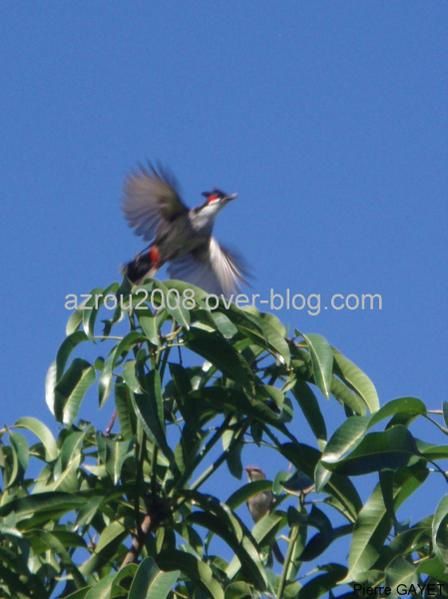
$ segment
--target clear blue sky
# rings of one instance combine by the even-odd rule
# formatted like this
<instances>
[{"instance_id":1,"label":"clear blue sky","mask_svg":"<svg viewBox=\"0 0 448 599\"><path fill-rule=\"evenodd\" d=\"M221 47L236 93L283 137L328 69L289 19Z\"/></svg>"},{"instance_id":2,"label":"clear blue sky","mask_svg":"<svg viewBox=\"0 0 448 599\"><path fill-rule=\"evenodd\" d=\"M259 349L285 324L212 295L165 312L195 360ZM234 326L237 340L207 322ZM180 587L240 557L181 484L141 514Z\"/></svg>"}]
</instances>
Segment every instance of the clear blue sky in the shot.
<instances>
[{"instance_id":1,"label":"clear blue sky","mask_svg":"<svg viewBox=\"0 0 448 599\"><path fill-rule=\"evenodd\" d=\"M223 211L216 228L217 237L240 249L254 271L253 291L267 295L269 288L321 294L323 303L332 293L382 293L383 311L325 311L314 317L303 312L284 311L279 315L290 327L323 334L367 371L377 385L382 402L404 395L416 395L437 409L446 398L447 330L447 172L448 146L446 2L415 1L273 2L184 2L7 3L0 8L0 128L2 283L2 421L8 423L25 414L53 422L44 402L44 375L64 334L67 315L63 302L66 293L83 293L117 279L120 265L142 246L123 221L119 206L123 177L138 162L147 158L164 160L176 172L189 204L198 203L201 191L215 185L239 193L239 200ZM95 405L85 407L84 416L93 417Z\"/></svg>"}]
</instances>

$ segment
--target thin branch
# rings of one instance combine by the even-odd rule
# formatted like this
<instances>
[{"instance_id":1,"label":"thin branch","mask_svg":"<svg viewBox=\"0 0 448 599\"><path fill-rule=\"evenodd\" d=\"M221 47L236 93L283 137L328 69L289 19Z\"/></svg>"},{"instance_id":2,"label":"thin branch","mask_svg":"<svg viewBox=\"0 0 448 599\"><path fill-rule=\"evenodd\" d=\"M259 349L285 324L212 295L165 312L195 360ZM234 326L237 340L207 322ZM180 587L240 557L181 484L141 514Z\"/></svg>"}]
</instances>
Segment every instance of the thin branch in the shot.
<instances>
[{"instance_id":1,"label":"thin branch","mask_svg":"<svg viewBox=\"0 0 448 599\"><path fill-rule=\"evenodd\" d=\"M151 528L152 521L150 515L146 514L143 519L142 523L137 526L137 533L133 539L131 548L126 555L122 563L120 569L131 563L135 562L139 555L144 544L145 538L149 532Z\"/></svg>"}]
</instances>

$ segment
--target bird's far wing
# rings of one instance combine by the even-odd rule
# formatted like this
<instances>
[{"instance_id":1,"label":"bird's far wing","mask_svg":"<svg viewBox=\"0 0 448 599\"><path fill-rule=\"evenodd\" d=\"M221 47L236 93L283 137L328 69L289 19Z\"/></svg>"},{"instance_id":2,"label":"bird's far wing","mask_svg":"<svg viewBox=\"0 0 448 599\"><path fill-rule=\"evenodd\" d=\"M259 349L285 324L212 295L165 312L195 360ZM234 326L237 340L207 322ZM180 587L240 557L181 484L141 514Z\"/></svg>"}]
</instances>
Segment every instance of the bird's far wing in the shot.
<instances>
[{"instance_id":1,"label":"bird's far wing","mask_svg":"<svg viewBox=\"0 0 448 599\"><path fill-rule=\"evenodd\" d=\"M141 167L135 172L129 175L125 182L122 208L129 225L135 229L135 233L141 236L146 240L152 240L159 225L162 220L169 222L179 215L188 211L180 196L175 178L168 172L160 167L157 169L149 163L148 168Z\"/></svg>"},{"instance_id":2,"label":"bird's far wing","mask_svg":"<svg viewBox=\"0 0 448 599\"><path fill-rule=\"evenodd\" d=\"M210 293L227 297L237 292L243 283L247 283L247 270L242 260L230 251L222 246L212 237L207 245L171 262L168 268L170 277L184 280L204 289Z\"/></svg>"}]
</instances>

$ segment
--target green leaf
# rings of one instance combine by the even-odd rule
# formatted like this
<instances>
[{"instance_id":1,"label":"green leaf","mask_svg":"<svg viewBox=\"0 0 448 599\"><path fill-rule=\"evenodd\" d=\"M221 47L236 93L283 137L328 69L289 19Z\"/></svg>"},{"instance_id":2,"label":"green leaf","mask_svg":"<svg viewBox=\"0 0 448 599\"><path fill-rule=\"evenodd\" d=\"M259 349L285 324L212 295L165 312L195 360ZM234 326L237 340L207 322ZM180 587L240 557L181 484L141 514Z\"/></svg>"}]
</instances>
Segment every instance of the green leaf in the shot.
<instances>
[{"instance_id":1,"label":"green leaf","mask_svg":"<svg viewBox=\"0 0 448 599\"><path fill-rule=\"evenodd\" d=\"M139 322L144 334L149 341L151 343L156 346L160 346L160 338L157 323L157 319L155 315L147 308L146 310L138 310L137 314Z\"/></svg>"},{"instance_id":2,"label":"green leaf","mask_svg":"<svg viewBox=\"0 0 448 599\"><path fill-rule=\"evenodd\" d=\"M446 564L448 563L448 494L439 503L434 514L432 529L432 537L433 547L436 555Z\"/></svg>"},{"instance_id":3,"label":"green leaf","mask_svg":"<svg viewBox=\"0 0 448 599\"><path fill-rule=\"evenodd\" d=\"M264 479L263 480L253 481L246 484L237 489L235 492L230 495L226 502L227 505L233 510L234 510L242 504L246 502L252 496L264 491L272 489L272 482L268 480Z\"/></svg>"},{"instance_id":4,"label":"green leaf","mask_svg":"<svg viewBox=\"0 0 448 599\"><path fill-rule=\"evenodd\" d=\"M448 459L448 445L435 445L416 439L416 443L418 450L422 457L428 460L433 460Z\"/></svg>"},{"instance_id":5,"label":"green leaf","mask_svg":"<svg viewBox=\"0 0 448 599\"><path fill-rule=\"evenodd\" d=\"M301 561L310 561L315 559L324 552L326 548L330 545L337 536L329 519L323 511L313 505L311 511L308 515L308 525L318 529L319 532L310 539L301 555Z\"/></svg>"},{"instance_id":6,"label":"green leaf","mask_svg":"<svg viewBox=\"0 0 448 599\"><path fill-rule=\"evenodd\" d=\"M384 406L371 416L369 426L372 427L384 419L399 415L403 415L409 418L426 414L427 410L425 404L419 399L411 397L405 397L393 400L384 405Z\"/></svg>"},{"instance_id":7,"label":"green leaf","mask_svg":"<svg viewBox=\"0 0 448 599\"><path fill-rule=\"evenodd\" d=\"M0 507L0 517L4 516L13 511L16 513L17 521L25 520L38 513L49 513L49 517L54 518L58 514L64 514L74 509L81 507L86 501L86 497L81 494L75 496L68 493L51 492L49 493L42 493L12 500Z\"/></svg>"},{"instance_id":8,"label":"green leaf","mask_svg":"<svg viewBox=\"0 0 448 599\"><path fill-rule=\"evenodd\" d=\"M204 311L201 313L207 318L208 322L211 322L214 326L221 334L225 339L231 339L238 333L238 329L235 325L226 314L218 310L210 312ZM198 311L194 313L196 316L200 313Z\"/></svg>"},{"instance_id":9,"label":"green leaf","mask_svg":"<svg viewBox=\"0 0 448 599\"><path fill-rule=\"evenodd\" d=\"M448 571L446 567L446 562L442 561L439 557L434 557L429 559L425 559L420 562L417 567L417 572L420 574L425 574L431 576L433 582L436 581L439 583L448 583Z\"/></svg>"},{"instance_id":10,"label":"green leaf","mask_svg":"<svg viewBox=\"0 0 448 599\"><path fill-rule=\"evenodd\" d=\"M229 470L236 479L241 479L243 469L241 457L241 453L244 447L243 442L241 439L234 442L235 436L239 434L239 430L236 431L228 429L224 431L222 436L223 448L227 453L226 460ZM232 424L236 424L234 421Z\"/></svg>"},{"instance_id":11,"label":"green leaf","mask_svg":"<svg viewBox=\"0 0 448 599\"><path fill-rule=\"evenodd\" d=\"M114 574L109 574L100 579L97 583L90 587L86 595L85 594L85 599L110 599L111 595L110 593L112 588L113 582L115 577Z\"/></svg>"},{"instance_id":12,"label":"green leaf","mask_svg":"<svg viewBox=\"0 0 448 599\"><path fill-rule=\"evenodd\" d=\"M333 375L331 385L331 392L334 397L353 413L359 415L365 415L367 412L367 408L363 399L356 393L349 388L345 383L335 376Z\"/></svg>"},{"instance_id":13,"label":"green leaf","mask_svg":"<svg viewBox=\"0 0 448 599\"><path fill-rule=\"evenodd\" d=\"M67 336L69 336L78 330L78 328L82 321L82 312L78 309L76 309L70 316L67 322L65 331Z\"/></svg>"},{"instance_id":14,"label":"green leaf","mask_svg":"<svg viewBox=\"0 0 448 599\"><path fill-rule=\"evenodd\" d=\"M270 545L274 542L276 534L287 524L286 514L275 511L265 514L254 526L252 532L254 538L260 546Z\"/></svg>"},{"instance_id":15,"label":"green leaf","mask_svg":"<svg viewBox=\"0 0 448 599\"><path fill-rule=\"evenodd\" d=\"M419 581L418 578L416 567L403 557L398 556L388 564L385 570L385 581L386 585L392 588L397 589L401 587L408 587L411 585L417 585Z\"/></svg>"},{"instance_id":16,"label":"green leaf","mask_svg":"<svg viewBox=\"0 0 448 599\"><path fill-rule=\"evenodd\" d=\"M58 449L54 437L48 427L38 419L31 417L22 417L17 420L15 424L16 428L23 428L35 434L40 440L45 449L45 458L47 462L53 461L58 456Z\"/></svg>"},{"instance_id":17,"label":"green leaf","mask_svg":"<svg viewBox=\"0 0 448 599\"><path fill-rule=\"evenodd\" d=\"M250 536L249 532L239 520L229 512L224 510L218 515L208 512L193 512L189 518L189 522L202 526L217 535L228 544L235 553L241 565L245 576L258 588L265 588L266 584L266 580L264 571L258 551ZM228 567L226 573L229 578L233 578L233 574Z\"/></svg>"},{"instance_id":18,"label":"green leaf","mask_svg":"<svg viewBox=\"0 0 448 599\"><path fill-rule=\"evenodd\" d=\"M247 528L226 505L217 501L214 497L202 494L195 491L183 491L182 495L188 500L192 501L203 509L203 512L195 512L190 515L188 520L204 527L218 535L230 546L237 556L246 575L254 584L258 588L262 590L266 588L267 583L266 574L257 549Z\"/></svg>"},{"instance_id":19,"label":"green leaf","mask_svg":"<svg viewBox=\"0 0 448 599\"><path fill-rule=\"evenodd\" d=\"M323 571L324 573L312 579L303 586L298 593L297 599L317 599L330 591L336 587L339 581L343 579L347 571L346 567L334 563L330 563L327 565L318 567L318 571Z\"/></svg>"},{"instance_id":20,"label":"green leaf","mask_svg":"<svg viewBox=\"0 0 448 599\"><path fill-rule=\"evenodd\" d=\"M226 314L244 336L250 339L262 348L279 357L281 362L287 365L290 363L290 351L289 346L285 338L285 330L277 318L270 315L264 315L255 310L246 309L242 310L232 303L226 311Z\"/></svg>"},{"instance_id":21,"label":"green leaf","mask_svg":"<svg viewBox=\"0 0 448 599\"><path fill-rule=\"evenodd\" d=\"M383 550L383 545L393 521L390 508L385 505L383 493L379 483L361 509L353 534L349 557L349 571L345 581L358 581L372 566L377 560ZM422 484L428 473L418 465L412 468L404 468L397 472L393 489L394 509L395 513L404 500Z\"/></svg>"},{"instance_id":22,"label":"green leaf","mask_svg":"<svg viewBox=\"0 0 448 599\"><path fill-rule=\"evenodd\" d=\"M230 583L225 589L225 599L245 599L249 598L256 597L253 586L246 582L242 581L238 581Z\"/></svg>"},{"instance_id":23,"label":"green leaf","mask_svg":"<svg viewBox=\"0 0 448 599\"><path fill-rule=\"evenodd\" d=\"M57 375L57 381L61 377L68 359L73 350L81 343L88 340L88 336L82 331L77 331L67 337L66 338L61 345L57 353L56 359Z\"/></svg>"},{"instance_id":24,"label":"green leaf","mask_svg":"<svg viewBox=\"0 0 448 599\"><path fill-rule=\"evenodd\" d=\"M121 441L115 438L111 439L103 436L101 433L97 433L97 438L99 454L102 458L101 462L105 464L106 470L112 480L114 485L117 485L120 479L123 463L130 453L132 441L131 440Z\"/></svg>"},{"instance_id":25,"label":"green leaf","mask_svg":"<svg viewBox=\"0 0 448 599\"><path fill-rule=\"evenodd\" d=\"M182 293L177 288L177 286L171 286L169 289L166 284L154 279L154 292L158 289L161 291L162 305L168 312L172 318L176 321L178 325L188 330L190 325L191 320L189 311L186 307L186 303Z\"/></svg>"},{"instance_id":26,"label":"green leaf","mask_svg":"<svg viewBox=\"0 0 448 599\"><path fill-rule=\"evenodd\" d=\"M328 442L322 455L322 460L325 466L339 462L345 456L359 444L364 437L368 428L369 422L369 417L365 416L352 416L345 421L333 434Z\"/></svg>"},{"instance_id":27,"label":"green leaf","mask_svg":"<svg viewBox=\"0 0 448 599\"><path fill-rule=\"evenodd\" d=\"M319 443L325 442L327 436L326 426L317 399L311 389L305 382L298 380L292 390L293 394L297 401L303 413L309 424L311 429Z\"/></svg>"},{"instance_id":28,"label":"green leaf","mask_svg":"<svg viewBox=\"0 0 448 599\"><path fill-rule=\"evenodd\" d=\"M18 463L19 472L23 475L28 467L29 459L30 454L28 444L24 436L18 433L10 431L9 434L11 445L14 448ZM10 485L12 482L10 480Z\"/></svg>"},{"instance_id":29,"label":"green leaf","mask_svg":"<svg viewBox=\"0 0 448 599\"><path fill-rule=\"evenodd\" d=\"M337 471L342 474L351 475L358 475L385 469L396 469L412 464L421 459L414 438L405 426L398 425L381 433L368 433L348 456L343 457L340 451L335 451L333 444L330 449L327 447L322 457L322 462L326 468Z\"/></svg>"},{"instance_id":30,"label":"green leaf","mask_svg":"<svg viewBox=\"0 0 448 599\"><path fill-rule=\"evenodd\" d=\"M227 377L244 385L249 384L253 378L253 373L245 359L239 354L231 344L222 337L216 333L209 333L196 329L192 327L187 335L187 346L193 351L202 356L223 373Z\"/></svg>"},{"instance_id":31,"label":"green leaf","mask_svg":"<svg viewBox=\"0 0 448 599\"><path fill-rule=\"evenodd\" d=\"M115 404L118 417L120 424L121 434L124 439L133 439L136 429L136 420L134 412L133 413L131 392L129 388L124 384L122 380L116 380L115 389Z\"/></svg>"},{"instance_id":32,"label":"green leaf","mask_svg":"<svg viewBox=\"0 0 448 599\"><path fill-rule=\"evenodd\" d=\"M96 545L93 553L88 560L81 565L79 569L82 574L86 577L90 576L95 571L107 563L111 556L115 554L122 542L130 532L124 527L122 522L116 520L111 522L108 526L103 529ZM111 584L113 579L109 580Z\"/></svg>"},{"instance_id":33,"label":"green leaf","mask_svg":"<svg viewBox=\"0 0 448 599\"><path fill-rule=\"evenodd\" d=\"M77 416L82 400L89 387L95 382L95 368L89 363L82 359L76 358L64 374L55 387L55 399L54 406L56 419L66 424L71 424Z\"/></svg>"},{"instance_id":34,"label":"green leaf","mask_svg":"<svg viewBox=\"0 0 448 599\"><path fill-rule=\"evenodd\" d=\"M325 338L318 334L302 334L310 353L312 364L314 380L316 384L327 399L330 397L333 371L333 350Z\"/></svg>"},{"instance_id":35,"label":"green leaf","mask_svg":"<svg viewBox=\"0 0 448 599\"><path fill-rule=\"evenodd\" d=\"M140 394L135 392L131 395L131 400L136 414L141 422L146 433L150 438L154 437L159 447L169 461L172 467L176 467L173 453L167 442L165 434L165 426L163 400L161 388L160 374L156 369L147 374L145 385L145 392ZM135 361L130 361L127 366ZM130 380L125 376L126 381Z\"/></svg>"},{"instance_id":36,"label":"green leaf","mask_svg":"<svg viewBox=\"0 0 448 599\"><path fill-rule=\"evenodd\" d=\"M117 363L121 358L125 357L130 350L145 341L145 337L135 331L131 331L112 349L104 364L104 366L99 378L99 402L101 407L109 396L113 381L113 371Z\"/></svg>"},{"instance_id":37,"label":"green leaf","mask_svg":"<svg viewBox=\"0 0 448 599\"><path fill-rule=\"evenodd\" d=\"M83 303L80 309L80 313L82 318L82 326L85 333L90 339L94 337L94 327L98 311L102 303L104 295L104 290L101 288L95 288L88 294L89 296Z\"/></svg>"},{"instance_id":38,"label":"green leaf","mask_svg":"<svg viewBox=\"0 0 448 599\"><path fill-rule=\"evenodd\" d=\"M379 399L375 387L370 379L360 368L341 353L335 349L333 349L335 363L339 372L338 373L356 392L364 401L371 413L375 412L380 408Z\"/></svg>"},{"instance_id":39,"label":"green leaf","mask_svg":"<svg viewBox=\"0 0 448 599\"><path fill-rule=\"evenodd\" d=\"M325 501L337 509L351 522L356 521L358 513L362 507L362 503L358 493L352 482L348 478L338 474L332 473L330 478L316 490L325 492L330 495ZM294 466L299 470L303 471L308 477L313 478L315 470L321 455L316 449L301 443L286 443L281 446L281 452L287 460L291 461Z\"/></svg>"},{"instance_id":40,"label":"green leaf","mask_svg":"<svg viewBox=\"0 0 448 599\"><path fill-rule=\"evenodd\" d=\"M151 557L146 557L140 564L134 578L128 595L128 599L165 599L176 582L180 574L180 570L165 572L159 569L154 561Z\"/></svg>"},{"instance_id":41,"label":"green leaf","mask_svg":"<svg viewBox=\"0 0 448 599\"><path fill-rule=\"evenodd\" d=\"M171 549L158 555L158 563L166 571L180 570L185 575L192 581L200 586L202 590L209 594L214 599L224 599L224 593L222 587L221 582L215 579L213 575L213 571L207 563L186 552Z\"/></svg>"}]
</instances>

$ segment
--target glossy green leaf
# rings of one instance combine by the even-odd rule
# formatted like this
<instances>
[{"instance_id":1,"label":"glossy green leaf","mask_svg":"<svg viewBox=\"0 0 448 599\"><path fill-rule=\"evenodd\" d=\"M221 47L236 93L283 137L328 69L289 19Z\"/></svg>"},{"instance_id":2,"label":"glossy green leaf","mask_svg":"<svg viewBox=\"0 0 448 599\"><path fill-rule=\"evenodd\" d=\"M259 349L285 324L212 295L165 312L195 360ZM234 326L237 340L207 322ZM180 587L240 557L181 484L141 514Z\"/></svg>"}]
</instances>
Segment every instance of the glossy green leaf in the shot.
<instances>
[{"instance_id":1,"label":"glossy green leaf","mask_svg":"<svg viewBox=\"0 0 448 599\"><path fill-rule=\"evenodd\" d=\"M175 550L169 550L158 555L158 564L166 571L172 571L179 570L192 581L198 585L206 593L214 599L224 599L224 594L221 582L214 577L213 572L209 565L204 561L199 559L193 555L186 552Z\"/></svg>"},{"instance_id":2,"label":"glossy green leaf","mask_svg":"<svg viewBox=\"0 0 448 599\"><path fill-rule=\"evenodd\" d=\"M221 334L225 339L231 339L237 334L238 330L236 326L224 312L216 310L217 311L207 312L208 316L209 322L211 321L216 328Z\"/></svg>"},{"instance_id":3,"label":"glossy green leaf","mask_svg":"<svg viewBox=\"0 0 448 599\"><path fill-rule=\"evenodd\" d=\"M122 380L117 380L115 386L115 403L122 436L126 439L132 439L136 430L136 420L132 405L131 390L124 384Z\"/></svg>"},{"instance_id":4,"label":"glossy green leaf","mask_svg":"<svg viewBox=\"0 0 448 599\"><path fill-rule=\"evenodd\" d=\"M234 348L231 344L218 334L214 333L209 333L191 328L187 336L188 348L202 356L222 372L225 376L246 386L253 378L253 374L249 366L243 357Z\"/></svg>"},{"instance_id":5,"label":"glossy green leaf","mask_svg":"<svg viewBox=\"0 0 448 599\"><path fill-rule=\"evenodd\" d=\"M148 309L144 310L141 310L137 312L138 319L143 332L146 337L152 344L156 346L160 345L160 339L156 316Z\"/></svg>"},{"instance_id":6,"label":"glossy green leaf","mask_svg":"<svg viewBox=\"0 0 448 599\"><path fill-rule=\"evenodd\" d=\"M352 416L345 421L333 434L329 440L322 455L322 461L326 465L336 464L352 451L361 441L364 437L368 428L369 422L369 417L365 416Z\"/></svg>"},{"instance_id":7,"label":"glossy green leaf","mask_svg":"<svg viewBox=\"0 0 448 599\"><path fill-rule=\"evenodd\" d=\"M86 595L85 594L85 599L110 599L111 595L111 591L113 583L115 577L113 573L101 578L101 579L90 587Z\"/></svg>"},{"instance_id":8,"label":"glossy green leaf","mask_svg":"<svg viewBox=\"0 0 448 599\"><path fill-rule=\"evenodd\" d=\"M67 336L69 336L78 330L79 326L82 321L82 310L77 309L72 312L67 322L65 332Z\"/></svg>"},{"instance_id":9,"label":"glossy green leaf","mask_svg":"<svg viewBox=\"0 0 448 599\"><path fill-rule=\"evenodd\" d=\"M285 331L279 320L274 317L270 319L255 310L243 310L232 304L226 311L226 314L229 318L237 327L240 332L261 347L279 356L284 364L289 365L290 361L290 351L289 346L285 338Z\"/></svg>"},{"instance_id":10,"label":"glossy green leaf","mask_svg":"<svg viewBox=\"0 0 448 599\"><path fill-rule=\"evenodd\" d=\"M441 560L439 557L432 557L434 558L426 559L422 560L417 566L417 571L419 574L423 574L431 576L433 583L437 582L439 585L448 583L448 571L446 567L446 562ZM440 586L433 589L432 593L433 591L435 593L441 590Z\"/></svg>"},{"instance_id":11,"label":"glossy green leaf","mask_svg":"<svg viewBox=\"0 0 448 599\"><path fill-rule=\"evenodd\" d=\"M102 304L102 299L104 296L104 290L101 288L95 288L90 292L80 308L80 312L82 317L82 325L84 333L90 338L94 338L94 327L98 311Z\"/></svg>"},{"instance_id":12,"label":"glossy green leaf","mask_svg":"<svg viewBox=\"0 0 448 599\"><path fill-rule=\"evenodd\" d=\"M43 493L15 499L5 504L0 507L0 517L4 516L13 511L16 513L18 521L28 518L38 512L48 512L53 518L55 514L63 514L73 509L79 508L85 503L86 499L82 494L75 496L70 494L50 492L51 493Z\"/></svg>"},{"instance_id":13,"label":"glossy green leaf","mask_svg":"<svg viewBox=\"0 0 448 599\"><path fill-rule=\"evenodd\" d=\"M389 563L385 570L385 582L387 586L396 589L410 586L411 585L415 585L419 582L416 567L403 557L398 556Z\"/></svg>"},{"instance_id":14,"label":"glossy green leaf","mask_svg":"<svg viewBox=\"0 0 448 599\"><path fill-rule=\"evenodd\" d=\"M352 390L341 380L337 376L333 376L331 384L331 392L334 397L354 414L362 416L367 413L367 407L364 401L357 393Z\"/></svg>"},{"instance_id":15,"label":"glossy green leaf","mask_svg":"<svg viewBox=\"0 0 448 599\"><path fill-rule=\"evenodd\" d=\"M165 599L176 582L180 574L180 570L165 572L159 569L154 561L151 557L147 557L139 564L138 569L135 575L129 592L128 599Z\"/></svg>"},{"instance_id":16,"label":"glossy green leaf","mask_svg":"<svg viewBox=\"0 0 448 599\"><path fill-rule=\"evenodd\" d=\"M78 331L66 337L66 338L61 345L57 353L56 359L57 375L58 380L61 377L68 359L75 348L81 343L88 340L88 336L82 331Z\"/></svg>"},{"instance_id":17,"label":"glossy green leaf","mask_svg":"<svg viewBox=\"0 0 448 599\"><path fill-rule=\"evenodd\" d=\"M204 527L218 535L230 546L237 556L241 563L242 567L250 579L259 589L265 589L267 582L265 571L261 563L259 554L257 549L248 530L239 518L229 509L227 505L219 502L213 497L192 491L184 491L183 493L186 498L198 505L205 511L201 512L193 512L188 520Z\"/></svg>"},{"instance_id":18,"label":"glossy green leaf","mask_svg":"<svg viewBox=\"0 0 448 599\"><path fill-rule=\"evenodd\" d=\"M109 396L113 383L113 372L119 360L126 356L129 351L134 348L138 348L140 344L145 341L145 337L136 331L131 331L112 349L104 364L104 366L99 378L99 402L101 407Z\"/></svg>"},{"instance_id":19,"label":"glossy green leaf","mask_svg":"<svg viewBox=\"0 0 448 599\"><path fill-rule=\"evenodd\" d=\"M161 304L175 321L180 326L188 330L190 325L191 320L190 313L186 306L188 305L182 291L178 291L177 284L168 288L165 283L158 281L154 281L154 293L159 289L161 293Z\"/></svg>"},{"instance_id":20,"label":"glossy green leaf","mask_svg":"<svg viewBox=\"0 0 448 599\"><path fill-rule=\"evenodd\" d=\"M330 478L325 483L318 491L323 491L329 494L326 502L338 509L350 522L354 522L362 506L362 502L356 489L350 479L336 473L332 473ZM301 443L297 444L291 443L286 443L281 446L281 452L287 460L291 461L294 466L299 470L303 471L306 475L312 478L321 455L316 449Z\"/></svg>"},{"instance_id":21,"label":"glossy green leaf","mask_svg":"<svg viewBox=\"0 0 448 599\"><path fill-rule=\"evenodd\" d=\"M342 474L351 475L359 475L383 469L394 469L403 467L414 463L420 459L414 437L410 433L407 428L400 425L379 433L370 433L365 436L348 455L343 456L346 451L340 452L334 443L329 449L329 443L322 457L322 462L326 468L337 471Z\"/></svg>"},{"instance_id":22,"label":"glossy green leaf","mask_svg":"<svg viewBox=\"0 0 448 599\"><path fill-rule=\"evenodd\" d=\"M351 386L364 401L371 413L375 412L380 408L379 399L375 387L369 377L355 364L341 353L334 349L334 357L335 363L339 371L339 375Z\"/></svg>"},{"instance_id":23,"label":"glossy green leaf","mask_svg":"<svg viewBox=\"0 0 448 599\"><path fill-rule=\"evenodd\" d=\"M435 510L432 528L432 535L433 547L436 554L440 559L440 560L446 564L448 563L448 494L440 502Z\"/></svg>"},{"instance_id":24,"label":"glossy green leaf","mask_svg":"<svg viewBox=\"0 0 448 599\"><path fill-rule=\"evenodd\" d=\"M419 399L411 397L406 397L393 400L383 406L375 413L371 417L369 426L372 427L384 419L403 414L408 418L426 414L427 410L425 404Z\"/></svg>"},{"instance_id":25,"label":"glossy green leaf","mask_svg":"<svg viewBox=\"0 0 448 599\"><path fill-rule=\"evenodd\" d=\"M23 428L30 431L38 437L42 443L45 449L45 459L48 461L53 461L58 456L58 449L53 435L48 427L44 423L37 419L32 417L23 417L16 420L15 426L19 428Z\"/></svg>"},{"instance_id":26,"label":"glossy green leaf","mask_svg":"<svg viewBox=\"0 0 448 599\"><path fill-rule=\"evenodd\" d=\"M136 414L141 422L146 433L150 438L154 437L159 447L173 467L175 464L174 455L167 442L165 434L165 426L163 400L161 389L161 385L160 376L158 371L151 371L146 378L146 385L145 392L141 394L134 392L131 396L131 400Z\"/></svg>"},{"instance_id":27,"label":"glossy green leaf","mask_svg":"<svg viewBox=\"0 0 448 599\"><path fill-rule=\"evenodd\" d=\"M319 567L318 571L325 572L317 576L305 584L298 593L297 599L317 599L337 587L339 581L343 579L346 574L347 570L344 566L333 563L327 564L329 565Z\"/></svg>"},{"instance_id":28,"label":"glossy green leaf","mask_svg":"<svg viewBox=\"0 0 448 599\"><path fill-rule=\"evenodd\" d=\"M423 457L428 460L435 460L448 459L448 445L436 445L422 441L417 438L416 443L419 454Z\"/></svg>"},{"instance_id":29,"label":"glossy green leaf","mask_svg":"<svg viewBox=\"0 0 448 599\"><path fill-rule=\"evenodd\" d=\"M30 455L29 449L27 441L24 436L19 433L14 432L10 430L9 434L11 445L14 449L16 454L19 468L19 471L23 474L26 470L28 466Z\"/></svg>"},{"instance_id":30,"label":"glossy green leaf","mask_svg":"<svg viewBox=\"0 0 448 599\"><path fill-rule=\"evenodd\" d=\"M309 514L308 515L308 526L318 529L318 533L309 539L301 555L301 561L310 561L315 559L325 551L325 550L337 536L327 515L321 510L317 506L313 505Z\"/></svg>"},{"instance_id":31,"label":"glossy green leaf","mask_svg":"<svg viewBox=\"0 0 448 599\"><path fill-rule=\"evenodd\" d=\"M77 416L82 401L88 389L96 379L95 370L90 363L82 359L76 358L64 374L55 387L55 401L54 405L56 418L66 424L71 424Z\"/></svg>"},{"instance_id":32,"label":"glossy green leaf","mask_svg":"<svg viewBox=\"0 0 448 599\"><path fill-rule=\"evenodd\" d=\"M129 533L124 526L122 522L116 520L103 529L93 552L90 558L80 566L80 572L86 577L106 563L115 552Z\"/></svg>"},{"instance_id":33,"label":"glossy green leaf","mask_svg":"<svg viewBox=\"0 0 448 599\"><path fill-rule=\"evenodd\" d=\"M383 493L379 483L361 509L353 534L349 557L349 571L347 575L347 580L356 580L371 568L381 554L383 545L393 521L390 509L385 505ZM422 484L427 475L427 471L419 467L404 468L397 473L393 490L394 510L395 512L403 501Z\"/></svg>"},{"instance_id":34,"label":"glossy green leaf","mask_svg":"<svg viewBox=\"0 0 448 599\"><path fill-rule=\"evenodd\" d=\"M229 497L225 503L233 510L238 507L242 504L246 502L251 497L256 494L266 490L271 490L272 486L271 481L264 479L265 480L253 481L248 483L240 487L233 493Z\"/></svg>"},{"instance_id":35,"label":"glossy green leaf","mask_svg":"<svg viewBox=\"0 0 448 599\"><path fill-rule=\"evenodd\" d=\"M333 350L325 338L318 334L302 334L311 356L313 371L314 381L321 391L324 396L328 399L330 396L333 371Z\"/></svg>"},{"instance_id":36,"label":"glossy green leaf","mask_svg":"<svg viewBox=\"0 0 448 599\"><path fill-rule=\"evenodd\" d=\"M326 425L316 397L310 388L305 382L298 380L292 390L293 394L297 401L309 425L317 440L321 443L325 441L327 437Z\"/></svg>"}]
</instances>

